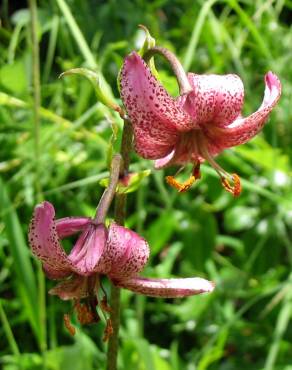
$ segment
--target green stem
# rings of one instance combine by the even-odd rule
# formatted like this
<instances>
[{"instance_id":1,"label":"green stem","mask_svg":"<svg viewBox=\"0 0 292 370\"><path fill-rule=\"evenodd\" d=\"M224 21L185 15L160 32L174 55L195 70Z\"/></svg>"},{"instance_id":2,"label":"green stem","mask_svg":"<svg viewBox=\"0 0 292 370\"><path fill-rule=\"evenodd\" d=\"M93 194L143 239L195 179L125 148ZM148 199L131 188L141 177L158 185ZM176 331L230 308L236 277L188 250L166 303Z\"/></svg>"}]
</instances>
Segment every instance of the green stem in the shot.
<instances>
[{"instance_id":1,"label":"green stem","mask_svg":"<svg viewBox=\"0 0 292 370\"><path fill-rule=\"evenodd\" d=\"M144 312L146 300L146 296L136 294L135 299L136 312L137 324L137 336L143 338L144 330ZM136 230L139 235L143 230L143 226L145 219L145 206L144 208L145 200L145 196L144 187L139 187L138 191L136 192L137 196L137 213L138 217Z\"/></svg>"},{"instance_id":2,"label":"green stem","mask_svg":"<svg viewBox=\"0 0 292 370\"><path fill-rule=\"evenodd\" d=\"M31 17L31 31L32 53L32 69L33 81L33 97L34 101L33 108L34 134L34 143L35 165L35 182L37 198L37 202L41 201L41 193L42 193L40 181L40 111L41 99L40 76L39 47L38 43L37 28L37 9L36 0L29 0L30 13Z\"/></svg>"},{"instance_id":3,"label":"green stem","mask_svg":"<svg viewBox=\"0 0 292 370\"><path fill-rule=\"evenodd\" d=\"M104 223L105 218L107 214L108 210L115 195L116 189L119 179L120 170L122 161L122 158L120 154L116 154L113 158L111 164L111 170L109 180L109 184L105 191L104 192L99 202L97 209L96 215L94 220L96 224Z\"/></svg>"},{"instance_id":4,"label":"green stem","mask_svg":"<svg viewBox=\"0 0 292 370\"><path fill-rule=\"evenodd\" d=\"M113 330L113 333L109 340L107 356L107 370L117 370L118 341L119 337L120 313L120 288L111 285L111 299L110 303L112 311L110 316ZM121 150L121 154L123 161L123 165L120 172L120 177L126 174L129 168L130 160L130 155L132 144L132 129L131 124L128 120L124 120L124 125L122 137ZM127 194L117 194L115 201L115 212L114 216L115 220L118 224L123 225L125 221L126 213L126 206Z\"/></svg>"},{"instance_id":5,"label":"green stem","mask_svg":"<svg viewBox=\"0 0 292 370\"><path fill-rule=\"evenodd\" d=\"M41 178L40 163L40 115L41 97L40 74L39 49L38 38L38 32L37 7L36 0L28 0L30 10L31 22L31 40L32 44L33 86L33 110L34 132L34 145L35 167L35 188L37 201L40 202L42 198L42 191L40 179ZM43 354L44 362L44 368L45 366L45 352L47 347L46 334L46 299L45 278L39 263L38 268L38 277L39 299L39 311L40 331L41 335L40 342L40 348Z\"/></svg>"},{"instance_id":6,"label":"green stem","mask_svg":"<svg viewBox=\"0 0 292 370\"><path fill-rule=\"evenodd\" d=\"M12 330L10 325L3 307L2 304L1 299L0 302L0 319L2 323L3 330L5 334L10 347L11 351L15 357L20 357L20 352Z\"/></svg>"}]
</instances>

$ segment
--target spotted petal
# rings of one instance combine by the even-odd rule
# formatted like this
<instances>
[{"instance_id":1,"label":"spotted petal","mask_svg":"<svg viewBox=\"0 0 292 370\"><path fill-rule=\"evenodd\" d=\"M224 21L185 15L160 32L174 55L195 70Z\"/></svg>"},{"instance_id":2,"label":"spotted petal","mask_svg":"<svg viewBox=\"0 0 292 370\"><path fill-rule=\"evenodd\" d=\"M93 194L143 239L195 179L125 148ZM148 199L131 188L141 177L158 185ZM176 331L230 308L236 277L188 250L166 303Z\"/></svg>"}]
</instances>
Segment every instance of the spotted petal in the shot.
<instances>
[{"instance_id":1,"label":"spotted petal","mask_svg":"<svg viewBox=\"0 0 292 370\"><path fill-rule=\"evenodd\" d=\"M135 143L136 150L141 156L151 159L162 157L169 153L173 147L177 139L177 130L184 130L189 129L191 119L188 114L183 111L177 101L171 97L160 83L155 78L151 73L148 67L142 59L137 53L134 52L126 58L122 68L120 84L121 84L121 96L134 129Z\"/></svg>"},{"instance_id":2,"label":"spotted petal","mask_svg":"<svg viewBox=\"0 0 292 370\"><path fill-rule=\"evenodd\" d=\"M110 278L114 279L134 276L142 270L146 263L149 257L149 247L146 241L136 233L122 226L112 223L109 229L109 233L106 250L100 262L100 270L108 274Z\"/></svg>"},{"instance_id":3,"label":"spotted petal","mask_svg":"<svg viewBox=\"0 0 292 370\"><path fill-rule=\"evenodd\" d=\"M49 202L45 201L35 207L34 213L30 224L29 233L29 240L33 254L42 261L44 269L49 278L60 278L71 275L72 270L72 263L70 262L59 241L54 218L55 214L54 207Z\"/></svg>"},{"instance_id":4,"label":"spotted petal","mask_svg":"<svg viewBox=\"0 0 292 370\"><path fill-rule=\"evenodd\" d=\"M214 288L214 283L204 279L200 278L192 278L170 279L150 279L139 277L134 278L117 281L114 281L115 285L132 291L138 293L145 295L154 297L171 298L175 298L189 296L208 292L212 292Z\"/></svg>"},{"instance_id":5,"label":"spotted petal","mask_svg":"<svg viewBox=\"0 0 292 370\"><path fill-rule=\"evenodd\" d=\"M156 159L169 154L173 149L174 145L170 146L156 143L152 137L148 136L143 137L141 134L141 136L137 135L135 129L134 131L135 135L134 136L134 143L135 151L142 157L148 159ZM170 143L173 138L174 137L170 138Z\"/></svg>"},{"instance_id":6,"label":"spotted petal","mask_svg":"<svg viewBox=\"0 0 292 370\"><path fill-rule=\"evenodd\" d=\"M260 107L256 112L245 118L238 118L231 124L228 127L211 129L206 132L208 137L224 148L235 146L245 143L251 139L260 131L267 120L270 113L279 100L281 93L281 84L277 76L271 72L268 72L265 77L265 90L263 102Z\"/></svg>"},{"instance_id":7,"label":"spotted petal","mask_svg":"<svg viewBox=\"0 0 292 370\"><path fill-rule=\"evenodd\" d=\"M243 84L240 78L236 75L231 74L222 76L213 74L207 75L200 75L189 73L188 78L194 90L186 96L188 97L180 97L180 101L184 101L183 108L193 119L194 128L199 125L202 128L207 125L211 126L225 127L236 119L239 115L243 104L244 92Z\"/></svg>"}]
</instances>

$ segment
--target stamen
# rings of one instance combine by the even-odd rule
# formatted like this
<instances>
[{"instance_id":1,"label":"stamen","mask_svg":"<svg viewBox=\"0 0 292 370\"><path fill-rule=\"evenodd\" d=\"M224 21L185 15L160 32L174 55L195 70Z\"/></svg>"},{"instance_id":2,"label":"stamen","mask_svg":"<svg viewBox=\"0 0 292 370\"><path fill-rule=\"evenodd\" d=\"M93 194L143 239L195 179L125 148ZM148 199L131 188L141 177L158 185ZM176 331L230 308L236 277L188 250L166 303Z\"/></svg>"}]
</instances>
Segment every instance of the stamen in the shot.
<instances>
[{"instance_id":1,"label":"stamen","mask_svg":"<svg viewBox=\"0 0 292 370\"><path fill-rule=\"evenodd\" d=\"M182 183L178 182L173 176L167 176L166 178L166 182L171 186L178 190L178 192L186 192L192 185L195 182L196 178L196 177L192 175L189 179Z\"/></svg>"},{"instance_id":2,"label":"stamen","mask_svg":"<svg viewBox=\"0 0 292 370\"><path fill-rule=\"evenodd\" d=\"M222 168L219 164L215 162L213 158L209 153L206 148L202 146L201 149L202 154L204 157L206 159L219 175L221 179L222 184L226 191L230 192L235 197L239 196L241 194L241 190L242 190L239 176L237 174L233 174L231 175ZM233 184L230 184L229 180L227 179L231 180Z\"/></svg>"},{"instance_id":3,"label":"stamen","mask_svg":"<svg viewBox=\"0 0 292 370\"><path fill-rule=\"evenodd\" d=\"M196 180L201 178L200 167L200 162L198 162L198 163L194 165L192 175L187 180L182 183L181 183L174 178L174 176L167 176L166 178L166 182L171 186L178 190L178 192L186 192L192 185ZM177 173L175 174L177 175L184 167L181 167Z\"/></svg>"},{"instance_id":4,"label":"stamen","mask_svg":"<svg viewBox=\"0 0 292 370\"><path fill-rule=\"evenodd\" d=\"M196 179L201 179L200 164L200 162L199 162L194 166L193 170L193 174Z\"/></svg>"},{"instance_id":5,"label":"stamen","mask_svg":"<svg viewBox=\"0 0 292 370\"><path fill-rule=\"evenodd\" d=\"M81 325L85 325L99 322L101 320L100 319L96 311L96 308L97 300L95 305L93 301L88 301L82 304L81 304L79 300L77 300L74 305L75 310L76 309L78 321L79 321Z\"/></svg>"},{"instance_id":6,"label":"stamen","mask_svg":"<svg viewBox=\"0 0 292 370\"><path fill-rule=\"evenodd\" d=\"M113 329L111 319L108 319L106 323L106 328L105 326L104 334L102 339L104 342L108 341L110 337L113 333Z\"/></svg>"},{"instance_id":7,"label":"stamen","mask_svg":"<svg viewBox=\"0 0 292 370\"><path fill-rule=\"evenodd\" d=\"M235 174L232 174L234 186L234 195L233 193L234 197L240 196L239 195L241 194L242 188L239 176L238 175L234 173Z\"/></svg>"},{"instance_id":8,"label":"stamen","mask_svg":"<svg viewBox=\"0 0 292 370\"><path fill-rule=\"evenodd\" d=\"M221 177L221 180L222 184L226 191L230 192L234 197L236 197L240 195L242 190L239 176L237 174L233 174L232 173L231 178L233 182L233 185L231 185L226 177Z\"/></svg>"},{"instance_id":9,"label":"stamen","mask_svg":"<svg viewBox=\"0 0 292 370\"><path fill-rule=\"evenodd\" d=\"M64 314L63 318L64 322L64 324L66 328L72 337L73 336L74 336L76 332L76 331L75 327L71 324L70 317L70 315L68 314Z\"/></svg>"},{"instance_id":10,"label":"stamen","mask_svg":"<svg viewBox=\"0 0 292 370\"><path fill-rule=\"evenodd\" d=\"M107 300L107 296L105 295L102 299L100 303L100 308L107 313L111 313L112 311L111 307L108 304Z\"/></svg>"}]
</instances>

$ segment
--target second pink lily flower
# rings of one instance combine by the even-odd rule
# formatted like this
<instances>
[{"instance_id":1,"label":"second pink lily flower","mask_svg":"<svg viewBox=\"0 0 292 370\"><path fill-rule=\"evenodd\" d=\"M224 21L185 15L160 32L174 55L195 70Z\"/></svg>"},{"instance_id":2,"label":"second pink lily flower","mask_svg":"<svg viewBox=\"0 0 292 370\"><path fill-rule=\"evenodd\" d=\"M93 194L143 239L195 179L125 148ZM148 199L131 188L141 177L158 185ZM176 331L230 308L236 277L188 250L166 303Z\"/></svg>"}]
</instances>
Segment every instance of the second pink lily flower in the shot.
<instances>
[{"instance_id":1,"label":"second pink lily flower","mask_svg":"<svg viewBox=\"0 0 292 370\"><path fill-rule=\"evenodd\" d=\"M138 276L143 269L149 257L149 247L146 241L136 233L113 222L107 230L104 224L95 224L93 219L84 217L71 217L55 220L55 214L54 207L46 201L36 206L30 226L29 239L33 254L41 260L46 275L52 279L63 280L49 292L57 295L62 299L80 299L94 296L100 285L98 276L105 275L117 286L125 288L134 292L156 297L167 297L171 298L187 296L212 291L214 284L202 278L160 279L151 279ZM61 245L60 240L77 232L81 233L69 255L67 255Z\"/></svg>"}]
</instances>

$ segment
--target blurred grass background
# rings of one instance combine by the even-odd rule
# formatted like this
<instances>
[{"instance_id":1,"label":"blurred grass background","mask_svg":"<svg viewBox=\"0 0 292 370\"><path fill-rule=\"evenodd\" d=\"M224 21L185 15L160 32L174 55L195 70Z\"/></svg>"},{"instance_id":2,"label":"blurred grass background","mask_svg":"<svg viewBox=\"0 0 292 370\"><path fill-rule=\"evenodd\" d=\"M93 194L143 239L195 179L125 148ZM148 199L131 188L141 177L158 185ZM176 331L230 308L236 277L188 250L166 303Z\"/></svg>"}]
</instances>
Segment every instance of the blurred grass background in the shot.
<instances>
[{"instance_id":1,"label":"blurred grass background","mask_svg":"<svg viewBox=\"0 0 292 370\"><path fill-rule=\"evenodd\" d=\"M165 185L163 172L152 172L137 192L129 195L127 225L147 238L151 246L151 259L143 275L160 277L201 275L215 280L217 287L214 294L175 300L161 300L137 296L123 290L120 359L120 369L135 370L235 370L243 369L292 370L292 277L291 273L292 257L291 129L292 75L292 0L206 0L102 1L62 0L38 1L37 41L40 50L41 104L40 117L39 156L35 147L36 133L35 129L31 29L30 14L27 2L3 0L1 6L0 51L0 298L0 366L5 370L27 369L72 370L104 369L106 348L102 340L103 324L80 328L73 339L63 327L62 315L71 310L71 305L45 293L52 283L43 279L38 265L32 257L27 244L27 228L35 203L43 197L55 205L58 217L69 215L92 215L102 190L98 181L105 176L107 169L106 161L113 129L121 129L121 123L118 116L97 102L90 82L75 76L58 80L59 73L70 68L82 66L100 70L117 98L116 78L124 56L141 45L145 34L136 25L145 24L159 44L176 52L186 69L198 73L238 73L244 81L246 96L244 111L247 115L260 105L264 89L263 76L270 69L278 75L283 85L283 95L262 133L249 144L227 151L217 159L228 171L238 173L243 180L243 194L236 200L223 190L215 173L207 164L203 166L203 178L187 193L182 195ZM177 94L176 82L167 65L157 58L157 64L163 83L172 94ZM152 162L139 159L133 152L132 168L136 170L152 169Z\"/></svg>"}]
</instances>

